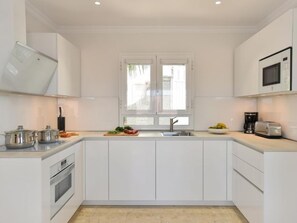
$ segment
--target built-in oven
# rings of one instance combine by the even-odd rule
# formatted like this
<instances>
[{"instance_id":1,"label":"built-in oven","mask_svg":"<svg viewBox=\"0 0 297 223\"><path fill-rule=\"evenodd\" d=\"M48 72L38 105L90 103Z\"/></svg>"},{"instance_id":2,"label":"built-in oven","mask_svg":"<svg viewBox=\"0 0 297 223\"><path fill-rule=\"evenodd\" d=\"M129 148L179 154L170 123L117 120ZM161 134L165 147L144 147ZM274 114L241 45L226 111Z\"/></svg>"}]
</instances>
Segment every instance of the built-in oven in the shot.
<instances>
[{"instance_id":1,"label":"built-in oven","mask_svg":"<svg viewBox=\"0 0 297 223\"><path fill-rule=\"evenodd\" d=\"M75 187L75 155L73 154L50 167L50 194L51 206L50 211L51 219L55 216L74 194L75 190L74 185Z\"/></svg>"},{"instance_id":2,"label":"built-in oven","mask_svg":"<svg viewBox=\"0 0 297 223\"><path fill-rule=\"evenodd\" d=\"M270 93L283 92L287 92L292 90L292 86L291 82L292 76L292 48L290 47L275 53L264 58L259 61L259 93Z\"/></svg>"}]
</instances>

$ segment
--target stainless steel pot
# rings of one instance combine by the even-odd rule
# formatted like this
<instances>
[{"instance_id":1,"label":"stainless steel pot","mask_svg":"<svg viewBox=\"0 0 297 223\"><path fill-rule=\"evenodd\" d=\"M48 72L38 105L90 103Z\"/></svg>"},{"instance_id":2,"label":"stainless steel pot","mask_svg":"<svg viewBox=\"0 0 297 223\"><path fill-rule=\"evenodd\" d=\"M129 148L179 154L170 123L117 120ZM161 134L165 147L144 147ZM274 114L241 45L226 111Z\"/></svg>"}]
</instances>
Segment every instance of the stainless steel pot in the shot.
<instances>
[{"instance_id":1,"label":"stainless steel pot","mask_svg":"<svg viewBox=\"0 0 297 223\"><path fill-rule=\"evenodd\" d=\"M19 126L18 126L17 130L6 132L5 133L5 144L8 149L18 149L32 147L34 144L35 143L36 131L28 130L24 130L23 126L21 125Z\"/></svg>"},{"instance_id":2,"label":"stainless steel pot","mask_svg":"<svg viewBox=\"0 0 297 223\"><path fill-rule=\"evenodd\" d=\"M59 131L55 129L51 129L50 125L47 125L45 130L39 131L38 135L38 139L39 143L54 143L58 141L59 139Z\"/></svg>"}]
</instances>

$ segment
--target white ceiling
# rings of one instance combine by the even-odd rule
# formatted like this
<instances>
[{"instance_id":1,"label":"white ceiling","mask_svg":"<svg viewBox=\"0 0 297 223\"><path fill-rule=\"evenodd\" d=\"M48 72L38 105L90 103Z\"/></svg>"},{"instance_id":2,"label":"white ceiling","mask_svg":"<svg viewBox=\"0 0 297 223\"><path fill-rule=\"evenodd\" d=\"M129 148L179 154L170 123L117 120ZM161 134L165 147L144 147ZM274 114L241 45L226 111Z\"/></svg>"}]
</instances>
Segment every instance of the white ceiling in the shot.
<instances>
[{"instance_id":1,"label":"white ceiling","mask_svg":"<svg viewBox=\"0 0 297 223\"><path fill-rule=\"evenodd\" d=\"M222 5L215 5L213 0L101 0L101 6L94 6L94 0L26 0L51 20L58 26L257 26L268 16L293 0L222 0Z\"/></svg>"}]
</instances>

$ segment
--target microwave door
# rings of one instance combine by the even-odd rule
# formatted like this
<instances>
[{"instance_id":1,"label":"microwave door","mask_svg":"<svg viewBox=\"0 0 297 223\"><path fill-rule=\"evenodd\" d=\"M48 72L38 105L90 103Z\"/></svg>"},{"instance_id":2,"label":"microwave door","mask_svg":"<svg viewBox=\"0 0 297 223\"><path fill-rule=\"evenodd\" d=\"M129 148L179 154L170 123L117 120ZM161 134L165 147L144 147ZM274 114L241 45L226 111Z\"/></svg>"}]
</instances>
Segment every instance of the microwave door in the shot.
<instances>
[{"instance_id":1,"label":"microwave door","mask_svg":"<svg viewBox=\"0 0 297 223\"><path fill-rule=\"evenodd\" d=\"M284 50L260 60L259 63L259 93L270 93L283 92L287 92L291 90L291 48L289 48Z\"/></svg>"},{"instance_id":2,"label":"microwave door","mask_svg":"<svg viewBox=\"0 0 297 223\"><path fill-rule=\"evenodd\" d=\"M262 73L262 86L269 86L282 83L281 82L281 63L277 63L270 66L266 67L263 68Z\"/></svg>"}]
</instances>

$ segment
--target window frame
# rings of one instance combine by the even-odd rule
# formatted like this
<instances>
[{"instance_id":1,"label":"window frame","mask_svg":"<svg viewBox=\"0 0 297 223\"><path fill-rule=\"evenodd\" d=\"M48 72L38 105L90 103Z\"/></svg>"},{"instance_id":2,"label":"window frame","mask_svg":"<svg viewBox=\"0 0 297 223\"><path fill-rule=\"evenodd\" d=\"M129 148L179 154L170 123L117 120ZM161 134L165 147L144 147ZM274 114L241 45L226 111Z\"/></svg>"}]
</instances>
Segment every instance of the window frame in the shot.
<instances>
[{"instance_id":1,"label":"window frame","mask_svg":"<svg viewBox=\"0 0 297 223\"><path fill-rule=\"evenodd\" d=\"M157 105L158 107L157 108L158 114L168 114L173 113L177 115L193 114L191 112L191 102L192 100L191 95L192 87L191 89L192 63L192 59L189 55L177 54L179 55L173 54L162 54L157 56L157 63L158 61L157 70L157 92L159 100ZM186 67L186 109L184 110L164 110L162 107L163 102L162 100L163 96L162 75L162 65L185 65Z\"/></svg>"},{"instance_id":2,"label":"window frame","mask_svg":"<svg viewBox=\"0 0 297 223\"><path fill-rule=\"evenodd\" d=\"M194 125L194 109L192 105L193 100L192 96L193 86L193 54L189 53L127 53L121 55L120 59L119 98L119 115L120 125L124 125L124 117L154 117L154 125L132 125L133 128L144 130L163 130L168 128L168 125L159 125L159 117L168 117L168 118L176 116L181 117L189 117L189 125L176 125L174 129L183 130L192 130ZM150 96L151 110L127 110L127 64L148 64L149 60L151 63L151 89ZM162 65L186 65L186 110L164 110L162 107Z\"/></svg>"}]
</instances>

